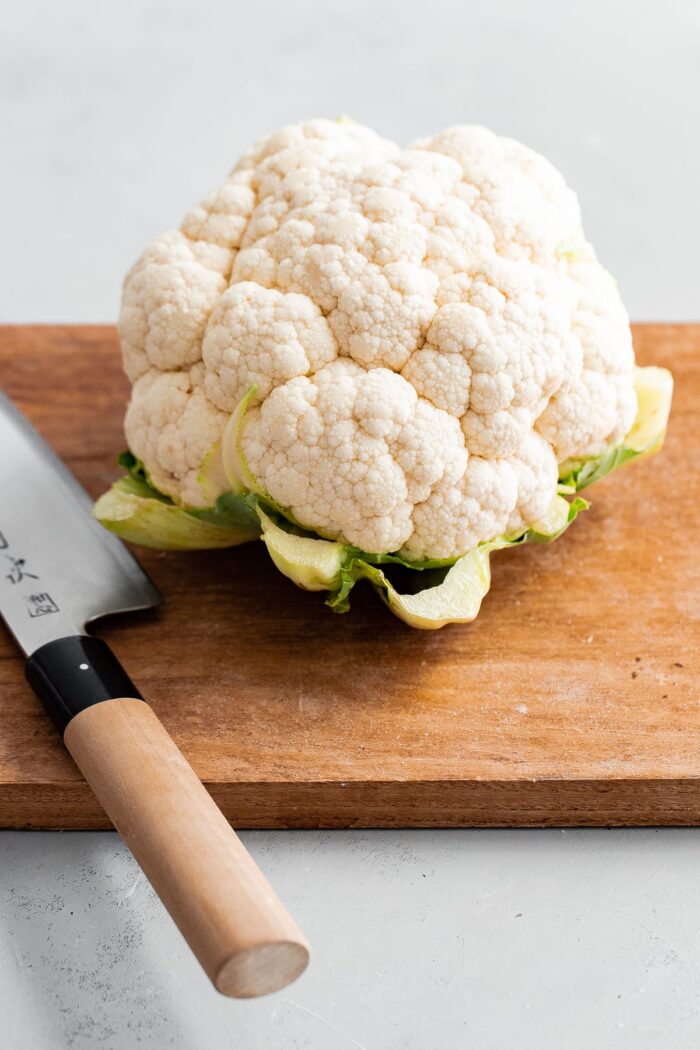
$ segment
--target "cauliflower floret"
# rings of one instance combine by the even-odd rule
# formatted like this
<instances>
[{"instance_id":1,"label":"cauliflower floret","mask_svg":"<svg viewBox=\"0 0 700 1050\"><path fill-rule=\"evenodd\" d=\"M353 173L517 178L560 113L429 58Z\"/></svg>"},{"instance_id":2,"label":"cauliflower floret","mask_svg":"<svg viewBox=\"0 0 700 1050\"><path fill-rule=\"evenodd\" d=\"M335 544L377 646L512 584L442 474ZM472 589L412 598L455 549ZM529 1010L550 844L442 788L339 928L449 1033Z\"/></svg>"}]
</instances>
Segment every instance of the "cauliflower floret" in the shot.
<instances>
[{"instance_id":1,"label":"cauliflower floret","mask_svg":"<svg viewBox=\"0 0 700 1050\"><path fill-rule=\"evenodd\" d=\"M595 260L591 248L587 261L574 259L568 266L568 275L576 300L571 315L571 330L581 347L582 371L568 371L560 389L552 398L536 423L537 430L551 443L559 463L567 459L598 455L608 446L619 443L632 424L637 410L637 401L631 379L634 362L634 354L627 316L612 278Z\"/></svg>"},{"instance_id":2,"label":"cauliflower floret","mask_svg":"<svg viewBox=\"0 0 700 1050\"><path fill-rule=\"evenodd\" d=\"M429 329L425 346L414 354L401 372L418 390L435 404L460 417L470 451L484 457L514 456L553 393L559 389L565 377L580 373L581 346L570 330L572 294L567 281L538 267L497 260L463 282L459 301L447 303L438 310Z\"/></svg>"},{"instance_id":3,"label":"cauliflower floret","mask_svg":"<svg viewBox=\"0 0 700 1050\"><path fill-rule=\"evenodd\" d=\"M492 233L496 250L503 257L551 266L559 245L583 240L580 212L576 195L567 186L562 176L548 160L517 141L497 135L485 128L477 126L459 126L450 128L433 137L415 142L412 147L435 151L453 158L461 166L462 174L459 195L473 212L485 221Z\"/></svg>"},{"instance_id":4,"label":"cauliflower floret","mask_svg":"<svg viewBox=\"0 0 700 1050\"><path fill-rule=\"evenodd\" d=\"M202 389L203 367L200 363L188 371L162 372L152 369L135 382L125 420L125 432L131 451L146 465L152 481L158 490L186 506L201 507L207 504L198 480L206 455L220 438L228 417L213 406Z\"/></svg>"},{"instance_id":5,"label":"cauliflower floret","mask_svg":"<svg viewBox=\"0 0 700 1050\"><path fill-rule=\"evenodd\" d=\"M556 458L550 445L537 432L531 432L524 440L517 454L509 461L515 473L517 485L517 503L509 518L504 531L508 535L516 534L543 517L549 508L558 480L558 467Z\"/></svg>"},{"instance_id":6,"label":"cauliflower floret","mask_svg":"<svg viewBox=\"0 0 700 1050\"><path fill-rule=\"evenodd\" d=\"M242 282L229 287L219 300L211 315L202 346L202 356L206 368L205 391L213 403L230 414L252 384L256 385L257 400L264 400L274 387L296 376L315 372L335 358L337 353L336 344L327 322L316 305L306 296L263 288L251 282Z\"/></svg>"},{"instance_id":7,"label":"cauliflower floret","mask_svg":"<svg viewBox=\"0 0 700 1050\"><path fill-rule=\"evenodd\" d=\"M233 173L225 183L210 194L186 216L182 224L182 231L189 238L196 241L205 241L229 249L237 249L248 224L255 202L255 195L252 189L252 173L247 170Z\"/></svg>"},{"instance_id":8,"label":"cauliflower floret","mask_svg":"<svg viewBox=\"0 0 700 1050\"><path fill-rule=\"evenodd\" d=\"M635 391L627 385L626 378L585 369L577 382L567 387L553 398L537 422L537 431L550 442L559 463L571 458L583 458L600 454L606 447L620 441L633 421L636 409Z\"/></svg>"},{"instance_id":9,"label":"cauliflower floret","mask_svg":"<svg viewBox=\"0 0 700 1050\"><path fill-rule=\"evenodd\" d=\"M296 519L330 537L341 537L362 549L372 551L398 550L413 532L412 513L415 505L427 498L434 487L442 482L456 481L466 471L467 453L457 420L419 399L413 387L400 376L383 368L367 371L352 361L337 360L324 368L312 378L298 377L275 389L258 410L248 414L242 438L243 452L252 471L271 496L292 511Z\"/></svg>"},{"instance_id":10,"label":"cauliflower floret","mask_svg":"<svg viewBox=\"0 0 700 1050\"><path fill-rule=\"evenodd\" d=\"M439 485L432 497L417 506L414 513L414 531L405 544L406 553L414 559L427 558L451 558L456 550L463 552L471 550L481 542L502 534L517 502L518 496L517 478L512 464L508 460L498 459L489 460L471 455L464 473L457 483Z\"/></svg>"},{"instance_id":11,"label":"cauliflower floret","mask_svg":"<svg viewBox=\"0 0 700 1050\"><path fill-rule=\"evenodd\" d=\"M585 241L576 197L550 163L522 145L478 127L454 127L404 149L355 123L316 120L286 128L252 147L223 185L186 216L181 229L154 241L126 278L120 327L126 369L134 384L126 435L158 487L178 501L197 506L204 502L197 480L203 459L220 438L231 413L252 383L257 394L241 431L244 453L261 486L309 528L374 552L404 550L409 557L455 558L483 540L525 528L544 514L556 490L558 462L598 454L623 438L636 413L631 332L616 286Z\"/></svg>"},{"instance_id":12,"label":"cauliflower floret","mask_svg":"<svg viewBox=\"0 0 700 1050\"><path fill-rule=\"evenodd\" d=\"M205 241L192 241L179 231L173 231L153 242L125 279L119 323L119 328L125 369L132 382L151 367L167 370L192 364L201 359L202 340L210 313L226 288L233 253L226 249Z\"/></svg>"}]
</instances>

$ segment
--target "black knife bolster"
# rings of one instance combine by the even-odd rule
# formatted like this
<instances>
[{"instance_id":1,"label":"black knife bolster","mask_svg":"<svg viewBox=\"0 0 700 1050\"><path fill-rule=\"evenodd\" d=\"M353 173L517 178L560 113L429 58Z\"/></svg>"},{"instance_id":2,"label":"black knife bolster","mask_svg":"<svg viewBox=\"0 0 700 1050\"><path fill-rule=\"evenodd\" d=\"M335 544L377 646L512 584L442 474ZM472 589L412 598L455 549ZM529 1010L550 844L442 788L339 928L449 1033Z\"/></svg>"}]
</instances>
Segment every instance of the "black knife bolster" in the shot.
<instances>
[{"instance_id":1,"label":"black knife bolster","mask_svg":"<svg viewBox=\"0 0 700 1050\"><path fill-rule=\"evenodd\" d=\"M72 718L87 708L109 699L126 698L143 699L133 683L107 644L100 638L88 636L72 636L55 640L40 647L28 659L25 666L26 678L59 731L62 735Z\"/></svg>"}]
</instances>

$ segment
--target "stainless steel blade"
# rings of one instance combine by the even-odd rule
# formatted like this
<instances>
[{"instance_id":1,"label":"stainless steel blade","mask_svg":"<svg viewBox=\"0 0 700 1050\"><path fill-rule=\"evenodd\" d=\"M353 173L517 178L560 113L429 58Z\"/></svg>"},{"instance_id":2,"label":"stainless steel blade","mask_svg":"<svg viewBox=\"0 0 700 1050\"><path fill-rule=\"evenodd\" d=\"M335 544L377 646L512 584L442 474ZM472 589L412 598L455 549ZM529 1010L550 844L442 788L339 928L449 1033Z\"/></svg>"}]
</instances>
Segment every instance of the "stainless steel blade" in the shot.
<instances>
[{"instance_id":1,"label":"stainless steel blade","mask_svg":"<svg viewBox=\"0 0 700 1050\"><path fill-rule=\"evenodd\" d=\"M0 613L21 648L29 655L46 642L84 630L87 624L105 615L154 607L163 600L160 594L119 539L106 531L90 516L92 500L61 461L6 396L0 393Z\"/></svg>"}]
</instances>

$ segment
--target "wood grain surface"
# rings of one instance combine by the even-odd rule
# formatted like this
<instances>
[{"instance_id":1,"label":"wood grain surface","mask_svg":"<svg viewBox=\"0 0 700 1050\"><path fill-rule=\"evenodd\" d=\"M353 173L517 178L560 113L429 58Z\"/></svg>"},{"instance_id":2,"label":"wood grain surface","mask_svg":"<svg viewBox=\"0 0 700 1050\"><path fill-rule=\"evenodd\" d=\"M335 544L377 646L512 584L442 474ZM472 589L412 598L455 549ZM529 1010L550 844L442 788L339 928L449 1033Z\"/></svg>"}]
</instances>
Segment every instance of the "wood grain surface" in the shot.
<instances>
[{"instance_id":1,"label":"wood grain surface","mask_svg":"<svg viewBox=\"0 0 700 1050\"><path fill-rule=\"evenodd\" d=\"M696 523L700 498L700 326L636 326L635 341L639 361L671 367L677 386L667 443L656 458L631 466L587 491L594 504L557 543L498 553L493 558L493 587L475 624L416 633L392 617L367 587L354 591L352 613L332 615L319 595L301 592L274 570L260 542L223 552L184 554L136 551L167 600L162 610L107 623L100 629L235 827L700 824L700 542ZM120 424L128 386L121 375L115 331L104 327L11 327L0 329L0 382L95 496L119 474L114 460L124 443ZM109 824L23 679L22 659L0 627L0 827L99 828Z\"/></svg>"}]
</instances>

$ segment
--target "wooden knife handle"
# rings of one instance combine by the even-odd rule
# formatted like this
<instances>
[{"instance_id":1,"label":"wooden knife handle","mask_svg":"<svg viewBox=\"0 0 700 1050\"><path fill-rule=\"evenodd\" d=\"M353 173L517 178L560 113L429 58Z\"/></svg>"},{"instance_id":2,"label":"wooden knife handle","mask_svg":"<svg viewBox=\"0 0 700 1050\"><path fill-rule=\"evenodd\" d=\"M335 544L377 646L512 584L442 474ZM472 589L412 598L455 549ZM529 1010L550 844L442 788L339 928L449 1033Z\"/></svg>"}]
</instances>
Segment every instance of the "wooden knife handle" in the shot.
<instances>
[{"instance_id":1,"label":"wooden knife handle","mask_svg":"<svg viewBox=\"0 0 700 1050\"><path fill-rule=\"evenodd\" d=\"M63 737L68 750L216 987L225 995L248 997L264 994L285 986L303 971L308 961L308 950L302 935L239 839L150 707L140 699L111 699L85 709L70 721Z\"/></svg>"},{"instance_id":2,"label":"wooden knife handle","mask_svg":"<svg viewBox=\"0 0 700 1050\"><path fill-rule=\"evenodd\" d=\"M83 699L65 725L63 742L217 989L228 996L255 997L284 987L304 971L310 956L306 940L227 821L151 708L139 696L104 699L87 703L84 697L100 691L93 681L83 692ZM82 683L89 677L114 684L127 677L106 644L98 639L63 640L40 649L28 662L28 678L48 708L47 693L52 692L51 707L56 719L56 681L61 683L62 706L79 691L70 675ZM105 670L112 659L111 679Z\"/></svg>"}]
</instances>

